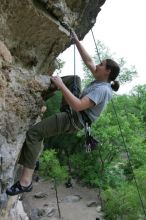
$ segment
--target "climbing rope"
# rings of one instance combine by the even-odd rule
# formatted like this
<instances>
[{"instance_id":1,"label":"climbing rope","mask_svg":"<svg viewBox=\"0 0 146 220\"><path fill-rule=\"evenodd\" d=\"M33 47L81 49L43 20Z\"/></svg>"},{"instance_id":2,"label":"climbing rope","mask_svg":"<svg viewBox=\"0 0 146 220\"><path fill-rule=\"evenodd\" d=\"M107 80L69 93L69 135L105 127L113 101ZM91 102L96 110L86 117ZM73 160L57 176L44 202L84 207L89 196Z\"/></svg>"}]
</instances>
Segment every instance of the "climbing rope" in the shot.
<instances>
[{"instance_id":1,"label":"climbing rope","mask_svg":"<svg viewBox=\"0 0 146 220\"><path fill-rule=\"evenodd\" d=\"M93 39L96 49L97 53L100 63L101 63L100 53L99 52L95 39L92 28L91 31Z\"/></svg>"},{"instance_id":2,"label":"climbing rope","mask_svg":"<svg viewBox=\"0 0 146 220\"><path fill-rule=\"evenodd\" d=\"M139 187L136 179L132 165L131 159L130 156L127 145L126 144L123 133L122 134L122 129L119 121L117 113L113 100L112 99L112 104L114 111L117 121L121 137L122 137L123 142L124 146L127 156L130 167L133 177L136 187L138 194L141 204L141 205L143 209L144 215L146 216L145 206L144 205L141 194L140 193Z\"/></svg>"},{"instance_id":3,"label":"climbing rope","mask_svg":"<svg viewBox=\"0 0 146 220\"><path fill-rule=\"evenodd\" d=\"M132 165L131 159L129 153L128 148L125 141L124 136L122 132L122 131L119 119L118 118L117 112L114 104L114 102L112 99L112 104L115 115L117 120L118 126L120 133L121 136L123 141L124 146L127 156L129 163L132 173L133 177L136 187L140 201L145 217L146 215L145 207L144 205L141 194L140 193L139 187L136 179ZM92 36L94 41L97 52L98 57L101 63L101 61L100 56L97 46L94 35L92 29L91 30Z\"/></svg>"},{"instance_id":4,"label":"climbing rope","mask_svg":"<svg viewBox=\"0 0 146 220\"><path fill-rule=\"evenodd\" d=\"M73 49L74 55L74 75L73 79L72 92L76 97L77 95L77 90L76 75L76 57L75 44L74 45L74 51ZM80 130L80 129L76 123L73 117L73 111L71 107L69 105L69 112L68 113L70 117L71 121L73 125L76 130Z\"/></svg>"}]
</instances>

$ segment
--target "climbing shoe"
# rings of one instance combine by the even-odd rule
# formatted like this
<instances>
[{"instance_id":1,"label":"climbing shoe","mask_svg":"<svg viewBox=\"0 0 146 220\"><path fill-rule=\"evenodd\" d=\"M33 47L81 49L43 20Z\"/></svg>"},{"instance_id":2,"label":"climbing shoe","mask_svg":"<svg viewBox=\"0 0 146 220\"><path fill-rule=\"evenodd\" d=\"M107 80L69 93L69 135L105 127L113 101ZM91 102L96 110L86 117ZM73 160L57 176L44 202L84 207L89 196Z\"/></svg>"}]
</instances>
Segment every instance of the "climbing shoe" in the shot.
<instances>
[{"instance_id":1,"label":"climbing shoe","mask_svg":"<svg viewBox=\"0 0 146 220\"><path fill-rule=\"evenodd\" d=\"M6 190L6 194L10 196L14 196L25 192L28 192L32 191L32 187L33 189L32 184L32 183L28 186L27 187L23 186L22 187L19 181L16 182L16 183Z\"/></svg>"}]
</instances>

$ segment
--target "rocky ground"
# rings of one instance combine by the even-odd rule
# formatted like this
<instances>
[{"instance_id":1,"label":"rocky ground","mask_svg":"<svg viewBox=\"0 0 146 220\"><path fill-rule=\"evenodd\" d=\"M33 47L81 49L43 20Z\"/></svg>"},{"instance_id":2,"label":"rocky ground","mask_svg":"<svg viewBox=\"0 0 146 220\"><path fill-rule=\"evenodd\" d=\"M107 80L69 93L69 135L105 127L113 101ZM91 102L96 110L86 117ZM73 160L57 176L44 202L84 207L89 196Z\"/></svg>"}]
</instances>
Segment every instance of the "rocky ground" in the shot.
<instances>
[{"instance_id":1,"label":"rocky ground","mask_svg":"<svg viewBox=\"0 0 146 220\"><path fill-rule=\"evenodd\" d=\"M25 211L31 220L48 220L46 219L55 220L60 220L58 219L67 220L103 220L102 215L100 211L100 203L98 199L98 193L97 189L90 189L86 187L81 186L74 181L72 187L67 188L63 185L58 186L57 189L59 201L60 215L61 216L59 219L59 214L57 206L56 194L54 189L53 184L48 181L41 180L38 182L34 182L33 186L33 191L24 195L22 200ZM29 219L26 216L25 219Z\"/></svg>"}]
</instances>

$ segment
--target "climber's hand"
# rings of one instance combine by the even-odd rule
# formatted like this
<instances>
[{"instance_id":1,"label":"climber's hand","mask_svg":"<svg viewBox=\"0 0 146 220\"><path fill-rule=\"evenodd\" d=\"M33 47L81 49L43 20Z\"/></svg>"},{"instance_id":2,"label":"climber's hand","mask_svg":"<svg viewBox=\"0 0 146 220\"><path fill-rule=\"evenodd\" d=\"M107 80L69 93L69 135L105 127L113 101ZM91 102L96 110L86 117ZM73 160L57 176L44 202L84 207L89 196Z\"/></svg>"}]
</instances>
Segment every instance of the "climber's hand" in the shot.
<instances>
[{"instance_id":1,"label":"climber's hand","mask_svg":"<svg viewBox=\"0 0 146 220\"><path fill-rule=\"evenodd\" d=\"M46 112L47 108L46 106L42 106L41 110L41 114L42 113Z\"/></svg>"},{"instance_id":2,"label":"climber's hand","mask_svg":"<svg viewBox=\"0 0 146 220\"><path fill-rule=\"evenodd\" d=\"M64 85L63 81L62 80L59 76L52 76L51 79L55 85L56 85L58 89L61 89Z\"/></svg>"}]
</instances>

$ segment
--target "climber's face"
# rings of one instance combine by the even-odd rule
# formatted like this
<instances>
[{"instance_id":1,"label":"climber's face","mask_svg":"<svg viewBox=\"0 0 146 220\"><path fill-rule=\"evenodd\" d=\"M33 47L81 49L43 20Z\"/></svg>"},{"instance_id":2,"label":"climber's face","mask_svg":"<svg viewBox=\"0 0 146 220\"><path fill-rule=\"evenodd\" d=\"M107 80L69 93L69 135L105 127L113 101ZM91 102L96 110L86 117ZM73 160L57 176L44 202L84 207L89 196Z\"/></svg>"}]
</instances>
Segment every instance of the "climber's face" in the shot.
<instances>
[{"instance_id":1,"label":"climber's face","mask_svg":"<svg viewBox=\"0 0 146 220\"><path fill-rule=\"evenodd\" d=\"M97 65L96 66L96 71L95 76L97 80L106 81L108 81L109 73L110 75L110 70L106 68L106 60L103 60L102 62Z\"/></svg>"}]
</instances>

